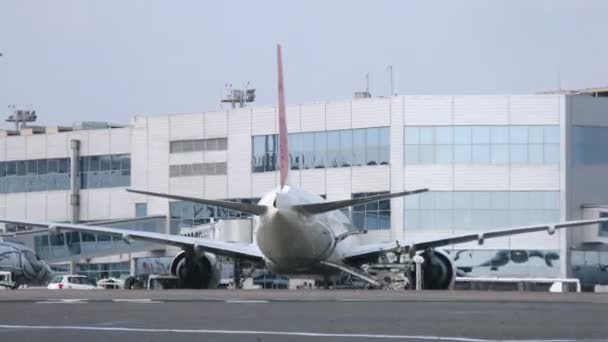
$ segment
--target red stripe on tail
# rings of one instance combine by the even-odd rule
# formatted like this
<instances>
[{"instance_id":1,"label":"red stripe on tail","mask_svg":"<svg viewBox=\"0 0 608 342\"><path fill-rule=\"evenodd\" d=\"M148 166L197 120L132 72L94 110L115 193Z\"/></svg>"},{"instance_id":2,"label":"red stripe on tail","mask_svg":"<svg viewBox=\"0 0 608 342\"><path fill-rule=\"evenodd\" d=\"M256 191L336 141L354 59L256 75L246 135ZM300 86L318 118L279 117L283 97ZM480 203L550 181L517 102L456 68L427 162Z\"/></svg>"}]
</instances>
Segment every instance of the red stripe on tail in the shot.
<instances>
[{"instance_id":1,"label":"red stripe on tail","mask_svg":"<svg viewBox=\"0 0 608 342\"><path fill-rule=\"evenodd\" d=\"M280 181L281 189L286 185L288 176L289 166L288 132L287 131L286 114L284 92L281 46L277 44L277 55L278 77L278 101L279 123L279 157Z\"/></svg>"}]
</instances>

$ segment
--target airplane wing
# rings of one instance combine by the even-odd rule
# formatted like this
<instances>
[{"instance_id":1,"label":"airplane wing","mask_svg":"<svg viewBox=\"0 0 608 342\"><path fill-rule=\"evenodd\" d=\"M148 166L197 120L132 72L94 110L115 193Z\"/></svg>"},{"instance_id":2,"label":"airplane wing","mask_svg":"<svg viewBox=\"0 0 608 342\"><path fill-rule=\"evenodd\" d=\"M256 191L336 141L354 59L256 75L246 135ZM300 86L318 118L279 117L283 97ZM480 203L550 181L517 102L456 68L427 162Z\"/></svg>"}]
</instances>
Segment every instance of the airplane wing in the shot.
<instances>
[{"instance_id":1,"label":"airplane wing","mask_svg":"<svg viewBox=\"0 0 608 342\"><path fill-rule=\"evenodd\" d=\"M487 239L541 231L546 231L551 235L558 229L581 227L587 225L608 222L608 218L571 221L549 224L534 225L518 227L495 229L483 232L474 232L437 239L428 240L413 242L400 246L398 242L388 242L364 245L360 245L348 251L344 257L346 259L353 259L377 255L381 253L393 251L399 248L406 248L417 250L424 250L428 248L435 248L455 244L477 241L481 245Z\"/></svg>"},{"instance_id":2,"label":"airplane wing","mask_svg":"<svg viewBox=\"0 0 608 342\"><path fill-rule=\"evenodd\" d=\"M257 246L252 244L233 243L221 241L189 237L177 235L115 228L55 222L47 222L23 220L12 220L0 218L0 222L35 226L40 227L47 227L51 232L61 230L77 231L91 233L111 234L121 236L128 243L133 240L138 240L169 245L185 248L186 247L199 248L205 251L220 255L232 257L239 257L251 260L259 260L263 259L263 255Z\"/></svg>"},{"instance_id":3,"label":"airplane wing","mask_svg":"<svg viewBox=\"0 0 608 342\"><path fill-rule=\"evenodd\" d=\"M130 189L125 190L129 192L153 196L198 203L239 211L250 214L257 215L262 215L267 211L267 207L260 205L218 200L211 200L199 198L174 195L169 194L152 192Z\"/></svg>"},{"instance_id":4,"label":"airplane wing","mask_svg":"<svg viewBox=\"0 0 608 342\"><path fill-rule=\"evenodd\" d=\"M425 188L415 190L396 193L390 193L352 199L335 201L316 203L308 204L294 205L293 208L301 212L308 214L318 214L340 209L352 206L364 204L370 202L411 195L422 193L430 190Z\"/></svg>"}]
</instances>

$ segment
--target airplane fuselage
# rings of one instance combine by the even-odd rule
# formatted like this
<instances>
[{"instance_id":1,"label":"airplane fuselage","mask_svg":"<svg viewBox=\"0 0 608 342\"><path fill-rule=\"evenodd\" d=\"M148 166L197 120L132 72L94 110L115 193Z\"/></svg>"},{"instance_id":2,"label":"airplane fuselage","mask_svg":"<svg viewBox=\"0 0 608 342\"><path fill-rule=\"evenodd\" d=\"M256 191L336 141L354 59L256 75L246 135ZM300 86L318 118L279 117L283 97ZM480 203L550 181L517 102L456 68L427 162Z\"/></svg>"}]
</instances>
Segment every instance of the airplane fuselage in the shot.
<instances>
[{"instance_id":1,"label":"airplane fuselage","mask_svg":"<svg viewBox=\"0 0 608 342\"><path fill-rule=\"evenodd\" d=\"M326 213L311 215L302 213L293 209L292 205L318 203L325 201L322 197L294 187L286 186L279 190L266 194L258 203L269 208L267 213L258 217L255 230L256 242L266 261L267 267L272 271L280 274L289 275L297 274L320 275L325 272L320 261L332 261L339 262L342 258L342 251L358 241L353 237L344 240L338 243L335 237L352 229L350 219L340 211L333 211Z\"/></svg>"}]
</instances>

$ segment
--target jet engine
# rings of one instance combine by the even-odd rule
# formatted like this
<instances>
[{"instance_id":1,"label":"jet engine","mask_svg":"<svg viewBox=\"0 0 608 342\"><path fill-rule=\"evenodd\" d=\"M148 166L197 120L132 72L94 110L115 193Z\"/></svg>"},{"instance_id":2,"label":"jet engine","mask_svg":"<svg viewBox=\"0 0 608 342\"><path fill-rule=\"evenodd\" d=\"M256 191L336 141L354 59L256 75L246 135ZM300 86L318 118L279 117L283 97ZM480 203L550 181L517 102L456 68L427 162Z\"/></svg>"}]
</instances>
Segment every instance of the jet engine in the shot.
<instances>
[{"instance_id":1,"label":"jet engine","mask_svg":"<svg viewBox=\"0 0 608 342\"><path fill-rule=\"evenodd\" d=\"M216 263L216 256L210 253L195 254L182 251L176 255L171 264L171 273L179 278L179 288L201 289L216 288L218 285L220 277L220 271Z\"/></svg>"},{"instance_id":2,"label":"jet engine","mask_svg":"<svg viewBox=\"0 0 608 342\"><path fill-rule=\"evenodd\" d=\"M451 289L454 284L456 276L456 268L452 258L443 250L428 250L419 254L425 259L422 265L423 283L422 281L423 289ZM412 272L412 284L415 284L415 272Z\"/></svg>"}]
</instances>

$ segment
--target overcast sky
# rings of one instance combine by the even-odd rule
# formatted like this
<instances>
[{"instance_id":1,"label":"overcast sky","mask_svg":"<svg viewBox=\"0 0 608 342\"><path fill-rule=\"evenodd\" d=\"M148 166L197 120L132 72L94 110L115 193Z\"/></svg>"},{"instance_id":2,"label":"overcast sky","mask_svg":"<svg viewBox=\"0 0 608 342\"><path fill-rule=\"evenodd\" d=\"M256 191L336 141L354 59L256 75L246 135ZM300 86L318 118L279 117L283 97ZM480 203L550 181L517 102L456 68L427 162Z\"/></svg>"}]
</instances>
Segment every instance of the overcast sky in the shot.
<instances>
[{"instance_id":1,"label":"overcast sky","mask_svg":"<svg viewBox=\"0 0 608 342\"><path fill-rule=\"evenodd\" d=\"M353 92L365 88L365 74L370 73L372 95L386 95L388 91L387 65L393 65L396 71L397 92L401 94L449 94L532 93L557 88L559 69L563 89L608 85L608 44L604 41L608 27L608 1L378 1L284 1L124 1L54 1L0 0L0 69L0 113L8 113L7 105L36 109L43 124L70 124L75 121L98 120L127 123L133 115L209 111L219 109L225 83L240 85L250 82L257 90L257 105L276 103L276 76L275 43L283 43L287 103L299 103L350 98Z\"/></svg>"}]
</instances>

